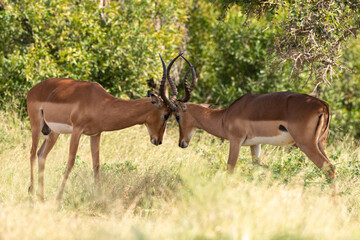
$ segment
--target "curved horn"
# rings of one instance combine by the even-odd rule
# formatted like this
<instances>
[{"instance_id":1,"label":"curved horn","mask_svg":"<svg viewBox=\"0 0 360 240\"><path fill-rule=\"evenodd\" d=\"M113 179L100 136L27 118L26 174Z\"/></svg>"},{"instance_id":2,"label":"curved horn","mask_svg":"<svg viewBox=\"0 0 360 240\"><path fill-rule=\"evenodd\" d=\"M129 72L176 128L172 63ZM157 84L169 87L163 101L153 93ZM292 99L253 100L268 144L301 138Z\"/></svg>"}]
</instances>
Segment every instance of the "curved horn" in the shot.
<instances>
[{"instance_id":1,"label":"curved horn","mask_svg":"<svg viewBox=\"0 0 360 240\"><path fill-rule=\"evenodd\" d=\"M181 56L188 64L190 68L189 68L184 77L184 82L185 92L184 96L179 100L182 102L186 102L190 100L192 90L194 89L197 78L196 77L196 73L194 68L197 62L193 65L183 56ZM190 88L189 87L187 81L188 75L190 72L191 71L192 73L192 82Z\"/></svg>"},{"instance_id":2,"label":"curved horn","mask_svg":"<svg viewBox=\"0 0 360 240\"><path fill-rule=\"evenodd\" d=\"M166 97L165 92L165 83L167 79L166 70L166 66L160 54L159 55L162 63L163 69L163 76L161 82L159 91L160 95L164 102L166 106L171 107L169 108L173 111L176 111L177 109L177 108L176 104L175 104ZM174 91L177 95L177 91L175 86L175 92L174 90L172 87L174 94Z\"/></svg>"},{"instance_id":3,"label":"curved horn","mask_svg":"<svg viewBox=\"0 0 360 240\"><path fill-rule=\"evenodd\" d=\"M172 60L168 66L167 71L167 79L172 90L172 95L171 100L173 103L176 99L178 94L176 86L172 79L170 77L170 71L173 64L180 56L182 56L183 53L180 53L179 55Z\"/></svg>"}]
</instances>

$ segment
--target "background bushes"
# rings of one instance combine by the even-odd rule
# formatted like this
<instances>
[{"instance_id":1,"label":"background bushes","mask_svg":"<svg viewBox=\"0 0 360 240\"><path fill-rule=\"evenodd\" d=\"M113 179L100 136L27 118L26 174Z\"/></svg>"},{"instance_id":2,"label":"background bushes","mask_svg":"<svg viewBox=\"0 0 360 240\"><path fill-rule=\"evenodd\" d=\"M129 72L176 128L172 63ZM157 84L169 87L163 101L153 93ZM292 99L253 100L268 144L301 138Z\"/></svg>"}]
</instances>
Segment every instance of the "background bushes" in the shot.
<instances>
[{"instance_id":1,"label":"background bushes","mask_svg":"<svg viewBox=\"0 0 360 240\"><path fill-rule=\"evenodd\" d=\"M35 84L49 77L66 77L83 80L100 82L111 94L127 99L130 91L136 97L145 96L148 89L147 81L154 79L156 83L161 75L161 67L158 54L162 54L167 62L180 51L184 51L191 62L198 61L196 69L199 79L191 101L215 103L221 106L226 106L245 93L261 93L277 91L295 91L310 94L315 87L316 82L306 83L308 75L303 73L297 80L290 79L291 66L285 65L278 66L273 64L274 55L268 52L273 44L276 29L270 25L266 18L259 20L249 19L244 27L245 18L238 7L231 8L227 13L224 22L217 20L222 14L222 9L211 1L201 0L169 1L112 1L104 8L94 1L77 1L73 0L41 1L26 0L13 2L5 1L4 9L0 10L0 78L1 109L16 108L18 112L25 115L26 92ZM335 74L330 86L321 85L316 88L319 97L329 102L333 115L332 126L334 135L339 136L349 134L360 138L359 121L360 95L359 86L360 48L359 41L352 41L344 53L342 60L351 71L341 71ZM180 82L182 70L188 66L178 61L173 72L181 94Z\"/></svg>"}]
</instances>

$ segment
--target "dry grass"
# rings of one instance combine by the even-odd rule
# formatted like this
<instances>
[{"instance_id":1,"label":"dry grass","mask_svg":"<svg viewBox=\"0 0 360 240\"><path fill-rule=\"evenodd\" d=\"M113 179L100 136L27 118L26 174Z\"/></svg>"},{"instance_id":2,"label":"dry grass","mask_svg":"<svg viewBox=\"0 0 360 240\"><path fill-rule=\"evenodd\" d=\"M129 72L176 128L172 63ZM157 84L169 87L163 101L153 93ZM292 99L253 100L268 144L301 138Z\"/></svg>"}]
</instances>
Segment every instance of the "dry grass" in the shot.
<instances>
[{"instance_id":1,"label":"dry grass","mask_svg":"<svg viewBox=\"0 0 360 240\"><path fill-rule=\"evenodd\" d=\"M333 190L326 182L324 177L298 149L292 147L280 148L269 146L263 147L264 166L252 166L249 148L242 148L235 174L229 175L225 171L229 144L198 131L188 149L177 148L177 129L173 122L168 128L163 145L156 147L151 144L145 127L138 126L120 131L103 134L101 146L101 174L102 188L100 193L94 192L89 141L88 137L82 137L76 164L70 176L62 203L59 207L54 201L65 169L69 142L69 136L61 136L47 160L45 174L45 188L46 202L42 203L28 197L29 169L30 133L27 122L23 122L5 113L0 113L0 239L219 239L360 239L360 186L359 176L360 172L359 149L351 139L336 142L327 148L330 158L336 164L338 172L336 197L333 197Z\"/></svg>"}]
</instances>

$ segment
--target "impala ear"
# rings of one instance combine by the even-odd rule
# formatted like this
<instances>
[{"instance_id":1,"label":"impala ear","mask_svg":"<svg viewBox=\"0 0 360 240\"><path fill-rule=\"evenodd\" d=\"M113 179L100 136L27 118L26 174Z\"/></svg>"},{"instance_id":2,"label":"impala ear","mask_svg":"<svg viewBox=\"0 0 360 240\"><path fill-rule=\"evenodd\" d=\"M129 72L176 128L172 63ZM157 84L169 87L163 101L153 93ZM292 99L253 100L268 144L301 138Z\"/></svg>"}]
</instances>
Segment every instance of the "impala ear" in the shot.
<instances>
[{"instance_id":1,"label":"impala ear","mask_svg":"<svg viewBox=\"0 0 360 240\"><path fill-rule=\"evenodd\" d=\"M187 110L187 104L179 101L178 100L177 104L180 108L182 111L182 112L186 112Z\"/></svg>"},{"instance_id":2,"label":"impala ear","mask_svg":"<svg viewBox=\"0 0 360 240\"><path fill-rule=\"evenodd\" d=\"M147 95L147 97L155 96L155 95L152 91L148 90Z\"/></svg>"},{"instance_id":3,"label":"impala ear","mask_svg":"<svg viewBox=\"0 0 360 240\"><path fill-rule=\"evenodd\" d=\"M160 109L164 106L163 102L160 98L150 91L149 90L148 94L151 100L151 102L156 108ZM150 92L152 93L149 93Z\"/></svg>"}]
</instances>

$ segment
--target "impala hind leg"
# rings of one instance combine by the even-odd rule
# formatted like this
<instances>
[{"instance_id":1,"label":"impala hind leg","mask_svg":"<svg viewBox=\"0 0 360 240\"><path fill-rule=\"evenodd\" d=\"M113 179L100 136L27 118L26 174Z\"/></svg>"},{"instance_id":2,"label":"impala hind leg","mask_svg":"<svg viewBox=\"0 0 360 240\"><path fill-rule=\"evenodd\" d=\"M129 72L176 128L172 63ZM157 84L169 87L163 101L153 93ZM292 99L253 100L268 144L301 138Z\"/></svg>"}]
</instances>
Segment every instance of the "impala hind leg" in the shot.
<instances>
[{"instance_id":1,"label":"impala hind leg","mask_svg":"<svg viewBox=\"0 0 360 240\"><path fill-rule=\"evenodd\" d=\"M335 179L335 167L330 161L325 152L325 143L327 136L328 132L323 113L318 118L314 118L310 120L305 124L303 128L297 128L289 125L289 131L294 140L296 144L310 159L318 168L325 172L329 180Z\"/></svg>"},{"instance_id":2,"label":"impala hind leg","mask_svg":"<svg viewBox=\"0 0 360 240\"><path fill-rule=\"evenodd\" d=\"M32 127L32 145L30 153L30 185L28 189L28 191L32 196L34 192L34 172L36 156L37 149L40 138L40 128Z\"/></svg>"},{"instance_id":3,"label":"impala hind leg","mask_svg":"<svg viewBox=\"0 0 360 240\"><path fill-rule=\"evenodd\" d=\"M302 144L298 144L299 148L304 152L317 167L325 172L330 181L331 180L335 178L335 167L330 161L327 156L322 153L319 148L317 144L305 144L307 145Z\"/></svg>"},{"instance_id":4,"label":"impala hind leg","mask_svg":"<svg viewBox=\"0 0 360 240\"><path fill-rule=\"evenodd\" d=\"M57 196L57 200L60 201L62 197L66 182L71 171L74 165L75 161L76 154L78 149L79 141L82 133L78 129L74 129L72 134L70 142L69 157L68 159L66 171L64 176L63 181L60 187L60 189Z\"/></svg>"},{"instance_id":5,"label":"impala hind leg","mask_svg":"<svg viewBox=\"0 0 360 240\"><path fill-rule=\"evenodd\" d=\"M254 164L259 164L260 166L261 162L260 156L261 154L261 145L259 144L257 145L250 146L251 150L252 160Z\"/></svg>"},{"instance_id":6,"label":"impala hind leg","mask_svg":"<svg viewBox=\"0 0 360 240\"><path fill-rule=\"evenodd\" d=\"M99 169L100 163L99 158L100 140L101 134L99 134L95 136L91 136L90 139L91 150L93 163L94 177L95 186L98 191L99 187Z\"/></svg>"},{"instance_id":7,"label":"impala hind leg","mask_svg":"<svg viewBox=\"0 0 360 240\"><path fill-rule=\"evenodd\" d=\"M45 164L48 153L51 151L56 142L58 138L59 134L55 133L52 130L48 136L47 136L37 154L38 156L38 195L40 199L40 200L44 200L44 176Z\"/></svg>"}]
</instances>

